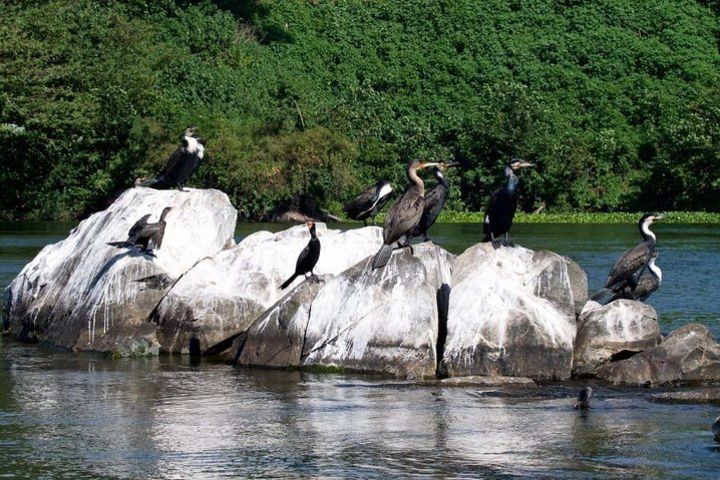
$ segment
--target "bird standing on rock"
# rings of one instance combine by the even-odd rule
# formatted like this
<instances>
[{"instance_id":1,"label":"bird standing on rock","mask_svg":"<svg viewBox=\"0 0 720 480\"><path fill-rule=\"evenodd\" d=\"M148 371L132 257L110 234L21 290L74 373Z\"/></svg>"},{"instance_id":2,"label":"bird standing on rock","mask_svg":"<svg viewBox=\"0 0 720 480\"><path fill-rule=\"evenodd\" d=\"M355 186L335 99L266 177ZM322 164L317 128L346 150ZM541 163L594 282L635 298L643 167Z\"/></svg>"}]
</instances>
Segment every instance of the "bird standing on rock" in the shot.
<instances>
[{"instance_id":1,"label":"bird standing on rock","mask_svg":"<svg viewBox=\"0 0 720 480\"><path fill-rule=\"evenodd\" d=\"M373 258L371 264L373 269L384 267L390 259L393 249L393 244L397 241L399 247L407 246L412 250L410 243L412 230L419 221L423 213L425 204L424 195L424 182L417 176L417 171L432 166L437 166L438 162L423 162L419 160L411 160L406 167L406 174L411 183L406 188L402 196L395 201L386 214L383 229L383 245ZM404 243L399 241L404 238Z\"/></svg>"},{"instance_id":2,"label":"bird standing on rock","mask_svg":"<svg viewBox=\"0 0 720 480\"><path fill-rule=\"evenodd\" d=\"M375 217L388 201L393 193L393 189L389 181L378 181L376 184L368 188L355 198L345 205L344 210L350 219L357 220L363 220L365 227L367 224L367 218L371 218L374 226L375 224Z\"/></svg>"},{"instance_id":3,"label":"bird standing on rock","mask_svg":"<svg viewBox=\"0 0 720 480\"><path fill-rule=\"evenodd\" d=\"M487 205L485 213L483 228L484 237L482 241L486 242L490 241L495 242L497 238L503 235L505 236L504 244L508 246L513 245L509 242L508 234L512 224L517 206L517 201L519 194L519 179L513 172L523 168L532 167L535 165L520 159L514 159L505 166L504 172L506 179L506 183L495 191L490 198Z\"/></svg>"},{"instance_id":4,"label":"bird standing on rock","mask_svg":"<svg viewBox=\"0 0 720 480\"><path fill-rule=\"evenodd\" d=\"M298 257L294 274L283 283L280 288L282 290L286 289L299 275L305 275L309 273L313 276L313 270L319 259L321 245L316 233L316 227L314 222L308 222L306 225L308 226L311 237L306 247L303 249Z\"/></svg>"},{"instance_id":5,"label":"bird standing on rock","mask_svg":"<svg viewBox=\"0 0 720 480\"><path fill-rule=\"evenodd\" d=\"M655 264L655 260L660 253L656 250L652 254L650 259L641 271L634 289L629 284L620 289L616 289L613 294L608 303L618 299L629 299L644 302L648 299L650 295L658 289L662 281L662 270Z\"/></svg>"},{"instance_id":6,"label":"bird standing on rock","mask_svg":"<svg viewBox=\"0 0 720 480\"><path fill-rule=\"evenodd\" d=\"M433 175L439 183L424 196L424 210L419 222L413 229L412 236L415 237L422 235L424 241L430 240L428 231L434 224L443 208L449 194L450 186L448 180L444 177L443 172L449 168L459 165L453 161L448 163L442 162L437 166L433 168Z\"/></svg>"},{"instance_id":7,"label":"bird standing on rock","mask_svg":"<svg viewBox=\"0 0 720 480\"><path fill-rule=\"evenodd\" d=\"M204 156L204 152L205 148L203 139L195 135L197 127L192 125L187 127L183 136L181 146L172 153L168 159L165 167L157 178L148 180L139 180L135 185L159 189L165 189L176 188L181 191L184 191L183 186L198 167Z\"/></svg>"},{"instance_id":8,"label":"bird standing on rock","mask_svg":"<svg viewBox=\"0 0 720 480\"><path fill-rule=\"evenodd\" d=\"M140 246L143 253L154 256L152 252L149 248L152 243L153 250L161 248L166 224L166 217L173 207L165 207L162 212L159 221L155 223L147 223L150 214L145 215L135 222L128 232L128 238L126 241L114 242L109 242L108 245L118 247L129 247Z\"/></svg>"}]
</instances>

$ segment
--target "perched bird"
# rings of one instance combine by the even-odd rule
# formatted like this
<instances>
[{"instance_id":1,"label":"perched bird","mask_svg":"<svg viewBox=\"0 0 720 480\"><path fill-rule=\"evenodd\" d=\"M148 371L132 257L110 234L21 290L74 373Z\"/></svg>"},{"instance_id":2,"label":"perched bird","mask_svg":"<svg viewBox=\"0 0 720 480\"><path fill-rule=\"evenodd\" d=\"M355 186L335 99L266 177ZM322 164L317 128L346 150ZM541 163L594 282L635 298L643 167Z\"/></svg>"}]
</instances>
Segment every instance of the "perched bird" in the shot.
<instances>
[{"instance_id":1,"label":"perched bird","mask_svg":"<svg viewBox=\"0 0 720 480\"><path fill-rule=\"evenodd\" d=\"M720 442L720 417L718 417L713 424L711 429L714 436L714 440L717 442Z\"/></svg>"},{"instance_id":2,"label":"perched bird","mask_svg":"<svg viewBox=\"0 0 720 480\"><path fill-rule=\"evenodd\" d=\"M585 387L579 392L577 400L574 406L575 410L580 409L585 410L590 408L590 401L593 391L591 387Z\"/></svg>"},{"instance_id":3,"label":"perched bird","mask_svg":"<svg viewBox=\"0 0 720 480\"><path fill-rule=\"evenodd\" d=\"M442 162L433 169L433 175L439 183L424 196L424 210L419 222L413 229L412 236L415 237L422 235L424 241L429 240L428 231L436 221L447 199L449 192L449 183L442 173L449 168L459 164L452 162L448 163Z\"/></svg>"},{"instance_id":4,"label":"perched bird","mask_svg":"<svg viewBox=\"0 0 720 480\"><path fill-rule=\"evenodd\" d=\"M614 291L612 296L609 302L619 299L626 299L637 300L644 302L648 299L650 295L658 289L662 281L662 270L654 263L659 254L656 249L651 255L650 259L647 263L641 270L634 288L627 284Z\"/></svg>"},{"instance_id":5,"label":"perched bird","mask_svg":"<svg viewBox=\"0 0 720 480\"><path fill-rule=\"evenodd\" d=\"M499 237L505 235L505 243L509 244L508 237L508 233L511 227L517 206L517 201L519 193L519 179L513 172L523 168L532 167L535 165L520 159L514 159L504 167L504 174L506 178L506 183L495 191L490 198L486 208L483 229L484 237L483 242L494 241Z\"/></svg>"},{"instance_id":6,"label":"perched bird","mask_svg":"<svg viewBox=\"0 0 720 480\"><path fill-rule=\"evenodd\" d=\"M204 152L205 148L203 139L195 135L196 127L193 125L187 127L183 136L181 146L172 153L168 159L165 167L157 178L138 182L136 182L137 185L159 189L165 189L176 188L184 192L183 186L198 167L204 156Z\"/></svg>"},{"instance_id":7,"label":"perched bird","mask_svg":"<svg viewBox=\"0 0 720 480\"><path fill-rule=\"evenodd\" d=\"M140 245L142 253L153 255L149 247L152 243L152 250L161 248L166 224L166 217L173 207L165 207L162 212L159 221L155 223L147 223L150 214L145 215L135 222L128 232L128 238L126 241L114 242L109 242L108 245L127 248Z\"/></svg>"},{"instance_id":8,"label":"perched bird","mask_svg":"<svg viewBox=\"0 0 720 480\"><path fill-rule=\"evenodd\" d=\"M621 257L616 261L609 275L605 285L605 289L618 290L628 284L634 290L637 284L636 274L650 261L656 248L656 235L648 228L654 221L662 219L662 215L651 213L646 213L640 219L638 225L642 240L639 244L623 253Z\"/></svg>"},{"instance_id":9,"label":"perched bird","mask_svg":"<svg viewBox=\"0 0 720 480\"><path fill-rule=\"evenodd\" d=\"M307 245L301 252L298 257L296 264L295 271L292 276L283 283L280 288L282 290L286 289L299 275L304 275L308 273L313 275L313 270L319 259L320 253L320 242L316 234L316 227L314 222L308 222L306 225L308 226L311 237Z\"/></svg>"},{"instance_id":10,"label":"perched bird","mask_svg":"<svg viewBox=\"0 0 720 480\"><path fill-rule=\"evenodd\" d=\"M389 181L379 181L374 185L369 187L351 201L345 205L343 209L352 220L362 220L367 226L367 218L371 218L374 226L375 224L375 217L388 201L393 193L393 189Z\"/></svg>"},{"instance_id":11,"label":"perched bird","mask_svg":"<svg viewBox=\"0 0 720 480\"><path fill-rule=\"evenodd\" d=\"M384 267L390 258L393 250L393 243L398 242L398 247L407 246L411 248L410 243L411 232L413 228L419 221L424 209L424 182L417 176L417 171L432 166L438 166L437 162L422 162L418 160L411 160L406 167L406 174L410 182L401 197L394 202L386 214L383 229L383 245L373 258L372 263L372 269ZM404 239L404 244L400 243L400 239Z\"/></svg>"}]
</instances>

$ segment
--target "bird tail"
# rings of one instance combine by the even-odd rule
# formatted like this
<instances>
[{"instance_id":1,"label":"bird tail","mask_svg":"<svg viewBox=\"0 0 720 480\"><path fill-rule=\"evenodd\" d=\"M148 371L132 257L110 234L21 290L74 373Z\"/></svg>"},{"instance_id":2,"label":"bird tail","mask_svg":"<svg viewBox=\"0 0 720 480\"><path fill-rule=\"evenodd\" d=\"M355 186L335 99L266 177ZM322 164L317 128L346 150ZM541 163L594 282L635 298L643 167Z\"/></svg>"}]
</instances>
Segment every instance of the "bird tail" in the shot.
<instances>
[{"instance_id":1,"label":"bird tail","mask_svg":"<svg viewBox=\"0 0 720 480\"><path fill-rule=\"evenodd\" d=\"M481 242L490 242L492 239L490 235L491 234L485 234Z\"/></svg>"},{"instance_id":2,"label":"bird tail","mask_svg":"<svg viewBox=\"0 0 720 480\"><path fill-rule=\"evenodd\" d=\"M383 245L373 258L372 263L372 269L375 269L383 267L387 264L390 258L393 251L392 245L383 244Z\"/></svg>"},{"instance_id":3,"label":"bird tail","mask_svg":"<svg viewBox=\"0 0 720 480\"><path fill-rule=\"evenodd\" d=\"M107 245L119 248L128 248L133 246L134 245L130 242L126 241L119 241L115 242L107 242Z\"/></svg>"},{"instance_id":4,"label":"bird tail","mask_svg":"<svg viewBox=\"0 0 720 480\"><path fill-rule=\"evenodd\" d=\"M280 289L283 290L287 288L295 279L298 275L299 274L295 273L281 285Z\"/></svg>"},{"instance_id":5,"label":"bird tail","mask_svg":"<svg viewBox=\"0 0 720 480\"><path fill-rule=\"evenodd\" d=\"M603 288L591 296L590 300L600 303L598 302L608 295L614 291L608 288Z\"/></svg>"}]
</instances>

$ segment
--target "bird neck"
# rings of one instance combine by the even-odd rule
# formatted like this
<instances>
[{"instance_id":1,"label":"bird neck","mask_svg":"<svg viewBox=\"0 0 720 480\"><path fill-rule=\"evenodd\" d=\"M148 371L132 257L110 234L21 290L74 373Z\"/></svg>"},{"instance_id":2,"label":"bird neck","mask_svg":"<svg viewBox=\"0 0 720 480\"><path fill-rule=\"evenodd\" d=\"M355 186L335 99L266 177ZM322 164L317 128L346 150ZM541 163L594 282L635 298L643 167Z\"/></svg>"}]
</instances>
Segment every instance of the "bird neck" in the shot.
<instances>
[{"instance_id":1,"label":"bird neck","mask_svg":"<svg viewBox=\"0 0 720 480\"><path fill-rule=\"evenodd\" d=\"M642 221L644 222L641 222L639 227L642 238L646 241L651 240L654 242L656 241L656 235L649 229L649 225L650 223L646 221Z\"/></svg>"},{"instance_id":2,"label":"bird neck","mask_svg":"<svg viewBox=\"0 0 720 480\"><path fill-rule=\"evenodd\" d=\"M441 184L444 188L448 189L449 187L449 183L440 170L434 171L434 175L440 186Z\"/></svg>"},{"instance_id":3,"label":"bird neck","mask_svg":"<svg viewBox=\"0 0 720 480\"><path fill-rule=\"evenodd\" d=\"M506 166L504 171L507 182L506 184L508 191L514 192L517 188L519 184L519 179L514 173L510 166Z\"/></svg>"},{"instance_id":4,"label":"bird neck","mask_svg":"<svg viewBox=\"0 0 720 480\"><path fill-rule=\"evenodd\" d=\"M411 167L407 169L407 175L409 180L414 184L414 186L420 189L421 193L424 192L424 184L422 180L417 174L417 172L415 168Z\"/></svg>"},{"instance_id":5,"label":"bird neck","mask_svg":"<svg viewBox=\"0 0 720 480\"><path fill-rule=\"evenodd\" d=\"M169 210L163 210L161 214L160 220L161 222L165 221L165 218L169 212Z\"/></svg>"},{"instance_id":6,"label":"bird neck","mask_svg":"<svg viewBox=\"0 0 720 480\"><path fill-rule=\"evenodd\" d=\"M316 230L315 226L313 224L313 227L309 229L311 237L311 239L317 239Z\"/></svg>"},{"instance_id":7,"label":"bird neck","mask_svg":"<svg viewBox=\"0 0 720 480\"><path fill-rule=\"evenodd\" d=\"M192 136L186 135L184 137L185 148L188 153L204 152L204 147L199 143L197 139Z\"/></svg>"},{"instance_id":8,"label":"bird neck","mask_svg":"<svg viewBox=\"0 0 720 480\"><path fill-rule=\"evenodd\" d=\"M660 268L656 265L655 264L655 259L653 258L652 257L648 263L648 267L651 272L657 277L659 281L662 281L662 272Z\"/></svg>"}]
</instances>

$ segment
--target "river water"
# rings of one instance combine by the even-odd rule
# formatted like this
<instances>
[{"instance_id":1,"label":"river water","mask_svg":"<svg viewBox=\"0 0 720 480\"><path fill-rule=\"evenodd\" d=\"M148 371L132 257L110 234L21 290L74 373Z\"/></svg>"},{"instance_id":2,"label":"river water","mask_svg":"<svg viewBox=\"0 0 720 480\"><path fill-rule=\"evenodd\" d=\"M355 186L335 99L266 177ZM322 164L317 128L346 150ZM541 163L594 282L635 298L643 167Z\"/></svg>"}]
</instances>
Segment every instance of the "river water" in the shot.
<instances>
[{"instance_id":1,"label":"river water","mask_svg":"<svg viewBox=\"0 0 720 480\"><path fill-rule=\"evenodd\" d=\"M653 399L660 389L614 389L597 385L593 408L584 414L571 409L579 384L569 383L527 388L452 387L402 382L371 376L320 375L296 372L243 369L190 358L114 359L93 355L56 352L4 338L0 350L0 477L35 478L401 477L416 476L485 478L720 478L720 444L713 444L709 426L720 413L720 406L663 404ZM649 301L658 310L663 333L692 321L703 322L720 337L720 274L720 226L661 225L656 226L661 254L657 262L664 272L663 285ZM587 271L591 290L599 288L618 254L638 241L637 229L630 225L515 225L513 241L533 249L546 248L572 257ZM0 224L0 286L5 286L43 246L66 236L71 224ZM480 239L480 225L437 225L432 238L456 254ZM238 238L262 228L276 231L285 226L248 224L238 227Z\"/></svg>"}]
</instances>

